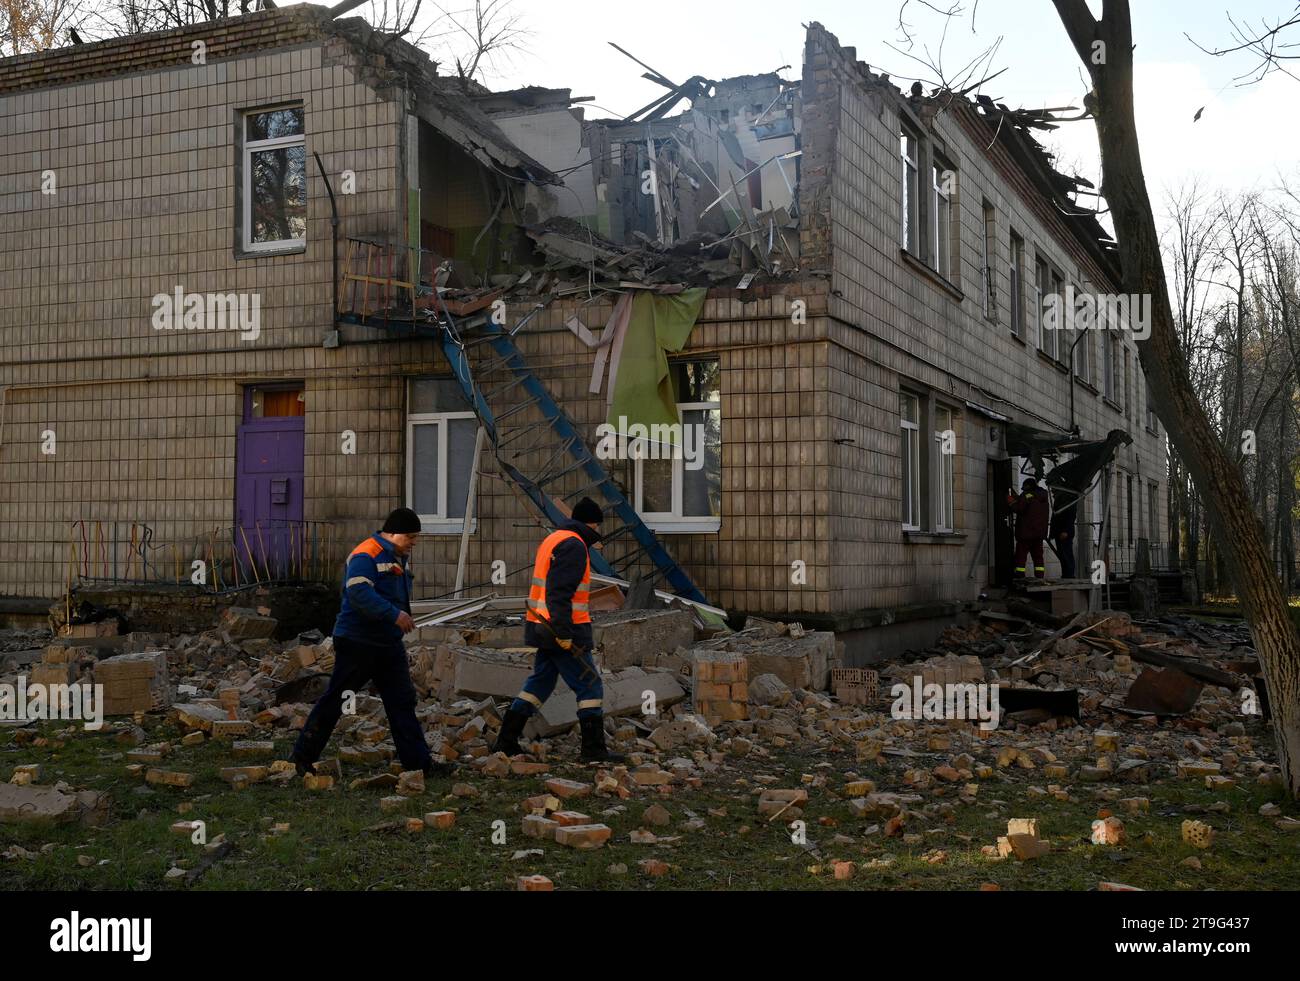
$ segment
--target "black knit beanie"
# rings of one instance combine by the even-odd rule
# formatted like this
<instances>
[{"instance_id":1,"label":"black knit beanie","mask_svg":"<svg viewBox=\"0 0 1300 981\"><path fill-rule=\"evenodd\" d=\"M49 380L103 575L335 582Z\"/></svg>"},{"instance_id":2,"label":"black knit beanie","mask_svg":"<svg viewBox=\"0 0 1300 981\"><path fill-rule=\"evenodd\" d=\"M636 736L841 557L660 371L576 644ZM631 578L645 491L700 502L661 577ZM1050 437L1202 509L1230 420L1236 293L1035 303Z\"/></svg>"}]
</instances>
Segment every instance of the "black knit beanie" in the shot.
<instances>
[{"instance_id":1,"label":"black knit beanie","mask_svg":"<svg viewBox=\"0 0 1300 981\"><path fill-rule=\"evenodd\" d=\"M572 517L576 521L588 524L600 524L604 519L603 511L598 504L589 498L585 497L573 508Z\"/></svg>"},{"instance_id":2,"label":"black knit beanie","mask_svg":"<svg viewBox=\"0 0 1300 981\"><path fill-rule=\"evenodd\" d=\"M381 530L385 533L396 534L418 534L421 530L421 525L418 515L410 508L401 507L393 510L387 518Z\"/></svg>"}]
</instances>

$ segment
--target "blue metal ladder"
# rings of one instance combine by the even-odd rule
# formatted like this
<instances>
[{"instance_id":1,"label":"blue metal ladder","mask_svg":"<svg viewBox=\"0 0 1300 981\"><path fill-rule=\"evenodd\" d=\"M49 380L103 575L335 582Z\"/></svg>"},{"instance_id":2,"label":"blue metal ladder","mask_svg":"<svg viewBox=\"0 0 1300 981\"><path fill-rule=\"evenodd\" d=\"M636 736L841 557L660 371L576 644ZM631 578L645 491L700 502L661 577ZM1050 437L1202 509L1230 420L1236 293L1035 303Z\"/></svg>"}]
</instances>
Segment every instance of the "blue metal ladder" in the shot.
<instances>
[{"instance_id":1,"label":"blue metal ladder","mask_svg":"<svg viewBox=\"0 0 1300 981\"><path fill-rule=\"evenodd\" d=\"M605 510L614 512L621 524L602 538L605 543L631 538L636 547L612 562L595 549L591 553L592 569L603 575L623 578L642 555L649 559L677 595L702 604L708 601L644 522L578 432L577 428L532 371L512 338L531 318L531 314L509 331L484 314L455 325L451 317L437 328L443 352L466 397L484 429L502 470L553 527L566 519L546 489L571 473L578 472L587 480L581 489L564 495L563 500L575 500L588 495L604 499ZM500 424L535 405L542 415L543 421L520 427L507 435ZM538 472L525 474L511 461L555 447ZM501 370L509 371L509 380L485 391L474 376L485 377ZM472 369L468 351L479 346L489 347L495 356ZM521 389L525 396L498 413L493 410L491 402ZM475 335L467 341L459 330L471 328Z\"/></svg>"}]
</instances>

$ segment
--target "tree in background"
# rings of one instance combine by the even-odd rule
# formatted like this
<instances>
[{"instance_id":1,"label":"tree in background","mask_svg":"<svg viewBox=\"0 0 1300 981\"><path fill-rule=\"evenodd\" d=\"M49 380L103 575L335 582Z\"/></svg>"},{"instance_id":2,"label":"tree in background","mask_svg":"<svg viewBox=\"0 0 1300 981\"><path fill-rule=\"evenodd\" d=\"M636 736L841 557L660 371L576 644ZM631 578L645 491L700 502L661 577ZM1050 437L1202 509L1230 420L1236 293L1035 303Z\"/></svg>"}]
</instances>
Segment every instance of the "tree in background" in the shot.
<instances>
[{"instance_id":1,"label":"tree in background","mask_svg":"<svg viewBox=\"0 0 1300 981\"><path fill-rule=\"evenodd\" d=\"M263 9L262 0L0 0L0 57L61 47L82 39L89 41L166 30L236 16ZM496 71L513 56L525 51L529 34L512 0L474 0L471 8L459 9L420 0L369 0L355 8L373 27L429 51L436 65L454 65L454 75L466 82L483 82L489 70Z\"/></svg>"}]
</instances>

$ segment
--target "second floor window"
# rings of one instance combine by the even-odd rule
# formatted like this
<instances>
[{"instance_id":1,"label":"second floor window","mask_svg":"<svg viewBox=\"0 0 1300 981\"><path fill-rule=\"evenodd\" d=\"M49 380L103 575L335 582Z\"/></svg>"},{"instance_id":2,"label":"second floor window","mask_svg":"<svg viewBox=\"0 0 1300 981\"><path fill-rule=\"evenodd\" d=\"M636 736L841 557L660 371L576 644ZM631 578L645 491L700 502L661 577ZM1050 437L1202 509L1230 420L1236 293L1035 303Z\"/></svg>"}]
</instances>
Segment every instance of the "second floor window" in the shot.
<instances>
[{"instance_id":1,"label":"second floor window","mask_svg":"<svg viewBox=\"0 0 1300 981\"><path fill-rule=\"evenodd\" d=\"M993 320L997 320L997 307L996 286L994 276L994 257L996 245L996 213L992 204L985 200L983 207L982 275L983 285L983 311L986 317Z\"/></svg>"},{"instance_id":2,"label":"second floor window","mask_svg":"<svg viewBox=\"0 0 1300 981\"><path fill-rule=\"evenodd\" d=\"M1153 432L1158 432L1158 423L1152 399L1149 383L1145 381L1145 376L1141 371L1140 359L1139 361L1139 379L1143 387L1143 391L1145 410L1145 423L1147 428Z\"/></svg>"},{"instance_id":3,"label":"second floor window","mask_svg":"<svg viewBox=\"0 0 1300 981\"><path fill-rule=\"evenodd\" d=\"M242 245L247 252L278 251L296 247L305 242L307 209L305 128L303 107L299 106L252 112L243 116L242 203Z\"/></svg>"},{"instance_id":4,"label":"second floor window","mask_svg":"<svg viewBox=\"0 0 1300 981\"><path fill-rule=\"evenodd\" d=\"M1129 352L1127 348L1123 348L1123 407L1126 420L1131 420L1133 416L1131 396L1130 363Z\"/></svg>"},{"instance_id":5,"label":"second floor window","mask_svg":"<svg viewBox=\"0 0 1300 981\"><path fill-rule=\"evenodd\" d=\"M952 213L951 190L954 172L936 158L932 171L930 236L930 258L932 267L945 279L954 280L951 258L951 229Z\"/></svg>"},{"instance_id":6,"label":"second floor window","mask_svg":"<svg viewBox=\"0 0 1300 981\"><path fill-rule=\"evenodd\" d=\"M1010 238L1010 267L1009 271L1010 291L1010 323L1012 333L1018 336L1023 335L1023 288L1022 283L1024 272L1024 240L1013 231Z\"/></svg>"},{"instance_id":7,"label":"second floor window","mask_svg":"<svg viewBox=\"0 0 1300 981\"><path fill-rule=\"evenodd\" d=\"M902 218L901 243L904 248L915 255L920 255L919 232L919 170L918 166L919 140L910 130L904 128L900 134L900 149L902 168L902 199L901 206Z\"/></svg>"},{"instance_id":8,"label":"second floor window","mask_svg":"<svg viewBox=\"0 0 1300 981\"><path fill-rule=\"evenodd\" d=\"M1103 397L1115 401L1116 354L1116 347L1114 333L1109 329L1103 329L1101 333L1103 346L1102 360L1103 364Z\"/></svg>"},{"instance_id":9,"label":"second floor window","mask_svg":"<svg viewBox=\"0 0 1300 981\"><path fill-rule=\"evenodd\" d=\"M1055 331L1049 328L1049 319L1047 315L1047 303L1052 291L1050 270L1046 262L1038 257L1035 261L1035 271L1034 290L1037 313L1040 350L1051 356L1055 356Z\"/></svg>"},{"instance_id":10,"label":"second floor window","mask_svg":"<svg viewBox=\"0 0 1300 981\"><path fill-rule=\"evenodd\" d=\"M1092 331L1084 324L1076 311L1076 330L1066 335L1074 350L1073 367L1076 377L1085 382L1092 383L1092 363L1093 359L1092 346Z\"/></svg>"}]
</instances>

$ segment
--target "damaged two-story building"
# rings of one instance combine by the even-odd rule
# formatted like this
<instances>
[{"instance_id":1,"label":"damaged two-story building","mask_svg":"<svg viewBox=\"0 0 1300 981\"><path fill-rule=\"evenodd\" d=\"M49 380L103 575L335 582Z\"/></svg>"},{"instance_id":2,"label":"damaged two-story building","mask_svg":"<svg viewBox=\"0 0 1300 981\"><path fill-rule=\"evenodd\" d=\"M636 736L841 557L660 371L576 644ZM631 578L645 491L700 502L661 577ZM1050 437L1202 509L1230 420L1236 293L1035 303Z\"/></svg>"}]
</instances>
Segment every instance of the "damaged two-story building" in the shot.
<instances>
[{"instance_id":1,"label":"damaged two-story building","mask_svg":"<svg viewBox=\"0 0 1300 981\"><path fill-rule=\"evenodd\" d=\"M0 592L16 603L48 603L79 583L160 581L216 590L299 577L333 581L342 555L395 505L414 506L425 526L416 561L419 596L523 596L541 529L587 493L611 513L599 571L736 614L792 619L840 632L851 664L924 639L984 592L1008 585L1011 561L1005 495L1032 467L1094 454L1106 477L1080 481L1079 539L1120 572L1133 542L1159 539L1164 520L1164 452L1157 421L1147 405L1132 330L1054 331L1046 297L1120 291L1104 233L1031 135L1042 119L977 98L902 92L816 23L808 27L800 77L656 79L665 94L625 120L591 119L569 91L533 88L501 93L439 74L424 53L359 21L306 5L0 61L0 548Z\"/></svg>"}]
</instances>

